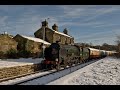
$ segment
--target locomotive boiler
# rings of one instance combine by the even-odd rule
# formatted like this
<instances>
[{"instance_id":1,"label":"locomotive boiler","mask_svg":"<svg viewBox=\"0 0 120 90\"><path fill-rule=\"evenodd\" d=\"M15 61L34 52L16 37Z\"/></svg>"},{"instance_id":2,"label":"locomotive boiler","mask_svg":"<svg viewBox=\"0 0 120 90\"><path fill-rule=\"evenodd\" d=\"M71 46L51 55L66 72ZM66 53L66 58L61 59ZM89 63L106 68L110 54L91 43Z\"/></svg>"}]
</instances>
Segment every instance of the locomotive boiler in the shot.
<instances>
[{"instance_id":1,"label":"locomotive boiler","mask_svg":"<svg viewBox=\"0 0 120 90\"><path fill-rule=\"evenodd\" d=\"M66 67L67 65L70 66L73 64L80 63L81 61L81 57L82 53L81 55L82 50L81 52L82 49L77 46L73 45L60 45L56 43L52 43L49 47L45 49L45 60L42 62L42 66L45 68L51 68L52 69L53 68Z\"/></svg>"}]
</instances>

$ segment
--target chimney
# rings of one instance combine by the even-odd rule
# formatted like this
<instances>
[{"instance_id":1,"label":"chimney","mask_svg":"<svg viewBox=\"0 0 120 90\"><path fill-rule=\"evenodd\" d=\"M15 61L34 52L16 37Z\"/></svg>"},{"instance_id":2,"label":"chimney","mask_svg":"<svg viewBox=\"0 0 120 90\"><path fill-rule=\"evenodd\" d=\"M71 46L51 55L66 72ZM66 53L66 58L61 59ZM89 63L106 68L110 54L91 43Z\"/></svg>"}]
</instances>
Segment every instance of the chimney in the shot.
<instances>
[{"instance_id":1,"label":"chimney","mask_svg":"<svg viewBox=\"0 0 120 90\"><path fill-rule=\"evenodd\" d=\"M53 30L58 31L58 27L55 23L52 27Z\"/></svg>"},{"instance_id":2,"label":"chimney","mask_svg":"<svg viewBox=\"0 0 120 90\"><path fill-rule=\"evenodd\" d=\"M68 30L65 28L63 31L63 33L68 35Z\"/></svg>"},{"instance_id":3,"label":"chimney","mask_svg":"<svg viewBox=\"0 0 120 90\"><path fill-rule=\"evenodd\" d=\"M48 23L45 18L45 21L42 22L42 26L48 27Z\"/></svg>"},{"instance_id":4,"label":"chimney","mask_svg":"<svg viewBox=\"0 0 120 90\"><path fill-rule=\"evenodd\" d=\"M8 34L5 30L4 33L4 34Z\"/></svg>"}]
</instances>

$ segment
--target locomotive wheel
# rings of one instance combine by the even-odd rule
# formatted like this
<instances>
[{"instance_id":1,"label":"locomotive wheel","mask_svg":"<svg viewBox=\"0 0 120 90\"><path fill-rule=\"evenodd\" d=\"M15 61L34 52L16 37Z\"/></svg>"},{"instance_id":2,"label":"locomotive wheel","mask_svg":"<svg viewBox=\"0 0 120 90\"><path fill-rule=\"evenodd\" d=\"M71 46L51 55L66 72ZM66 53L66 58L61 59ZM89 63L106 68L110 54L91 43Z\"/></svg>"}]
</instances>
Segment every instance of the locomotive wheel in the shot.
<instances>
[{"instance_id":1,"label":"locomotive wheel","mask_svg":"<svg viewBox=\"0 0 120 90\"><path fill-rule=\"evenodd\" d=\"M54 70L52 69L54 69L54 65L50 65L50 69Z\"/></svg>"},{"instance_id":2,"label":"locomotive wheel","mask_svg":"<svg viewBox=\"0 0 120 90\"><path fill-rule=\"evenodd\" d=\"M57 64L56 66L56 70L59 71L60 69L60 64Z\"/></svg>"},{"instance_id":3,"label":"locomotive wheel","mask_svg":"<svg viewBox=\"0 0 120 90\"><path fill-rule=\"evenodd\" d=\"M67 66L67 64L65 62L63 67L66 68Z\"/></svg>"},{"instance_id":4,"label":"locomotive wheel","mask_svg":"<svg viewBox=\"0 0 120 90\"><path fill-rule=\"evenodd\" d=\"M46 65L42 63L41 64L40 70L41 69L46 69Z\"/></svg>"}]
</instances>

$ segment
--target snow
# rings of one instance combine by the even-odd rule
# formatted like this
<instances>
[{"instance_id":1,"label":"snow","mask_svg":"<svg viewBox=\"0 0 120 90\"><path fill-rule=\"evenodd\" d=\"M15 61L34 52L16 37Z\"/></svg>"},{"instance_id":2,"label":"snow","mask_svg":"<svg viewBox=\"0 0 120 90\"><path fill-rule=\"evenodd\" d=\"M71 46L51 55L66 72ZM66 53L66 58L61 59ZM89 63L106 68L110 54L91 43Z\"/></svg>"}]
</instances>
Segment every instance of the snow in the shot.
<instances>
[{"instance_id":1,"label":"snow","mask_svg":"<svg viewBox=\"0 0 120 90\"><path fill-rule=\"evenodd\" d=\"M47 84L45 85L120 85L120 59L119 59L108 57L105 58L96 62L85 67L74 72L59 79L54 81Z\"/></svg>"},{"instance_id":2,"label":"snow","mask_svg":"<svg viewBox=\"0 0 120 90\"><path fill-rule=\"evenodd\" d=\"M50 45L50 43L38 38L25 36L23 35L19 35L27 39L32 40L36 42L39 42Z\"/></svg>"},{"instance_id":3,"label":"snow","mask_svg":"<svg viewBox=\"0 0 120 90\"><path fill-rule=\"evenodd\" d=\"M57 70L52 70L44 72L40 72L35 74L26 76L24 77L18 78L11 80L0 83L0 85L13 85L17 83L24 82L22 81L30 80L30 81L20 84L21 85L44 85L52 81L64 76L71 73L71 72L76 71L76 70L85 66L91 63L95 62L96 61L93 61L86 63L70 68L68 68L64 70L62 70L58 72L55 71ZM44 75L44 77L40 77L43 75ZM63 69L62 67L61 69ZM52 74L49 74L50 73Z\"/></svg>"},{"instance_id":4,"label":"snow","mask_svg":"<svg viewBox=\"0 0 120 90\"><path fill-rule=\"evenodd\" d=\"M88 49L95 51L101 51L99 49L89 48L88 46Z\"/></svg>"},{"instance_id":5,"label":"snow","mask_svg":"<svg viewBox=\"0 0 120 90\"><path fill-rule=\"evenodd\" d=\"M54 32L59 34L72 38L74 38L66 34L59 32L54 30Z\"/></svg>"},{"instance_id":6,"label":"snow","mask_svg":"<svg viewBox=\"0 0 120 90\"><path fill-rule=\"evenodd\" d=\"M25 65L30 65L39 63L44 59L42 58L38 58L34 59L30 58L22 58L18 59L0 59L0 68L11 67Z\"/></svg>"},{"instance_id":7,"label":"snow","mask_svg":"<svg viewBox=\"0 0 120 90\"><path fill-rule=\"evenodd\" d=\"M106 57L106 58L100 60L94 63L87 65L87 66L80 69L74 72L73 72L75 68L72 68L68 70L62 71L58 73L54 73L48 76L38 79L36 79L32 81L30 81L26 83L20 84L23 85L42 85L40 84L45 85L120 85L120 59L118 59L110 57ZM23 81L37 76L38 78L40 75L44 75L49 73L53 71L45 71L47 72L42 72L35 74L31 76L30 74L30 76L22 77L22 79ZM9 84L13 84L18 81L18 82L21 81L19 78L14 81L10 80L6 82L0 83L0 84L5 85ZM69 75L65 75L66 72ZM72 73L70 73L68 72L72 71ZM32 62L31 59L30 62ZM55 80L56 77L57 80ZM65 76L63 77L60 76ZM53 80L54 79L54 82Z\"/></svg>"},{"instance_id":8,"label":"snow","mask_svg":"<svg viewBox=\"0 0 120 90\"><path fill-rule=\"evenodd\" d=\"M35 79L31 81L26 82L19 85L45 85L50 82L54 80L59 79L59 78L69 74L77 70L78 69L83 67L96 61L97 60L86 63L73 67L62 70L58 72L55 72L57 70L53 71L55 70L51 71L55 73L49 74L51 75L46 75L46 76Z\"/></svg>"}]
</instances>

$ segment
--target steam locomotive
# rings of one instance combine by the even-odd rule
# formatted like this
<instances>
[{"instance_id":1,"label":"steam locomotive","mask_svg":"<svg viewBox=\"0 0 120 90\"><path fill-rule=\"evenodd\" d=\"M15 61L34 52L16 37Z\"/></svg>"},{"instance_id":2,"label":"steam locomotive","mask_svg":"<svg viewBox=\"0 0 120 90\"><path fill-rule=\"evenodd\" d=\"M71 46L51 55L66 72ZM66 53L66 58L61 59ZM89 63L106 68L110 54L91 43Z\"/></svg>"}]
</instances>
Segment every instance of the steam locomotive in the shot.
<instances>
[{"instance_id":1,"label":"steam locomotive","mask_svg":"<svg viewBox=\"0 0 120 90\"><path fill-rule=\"evenodd\" d=\"M80 47L76 45L60 45L57 43L52 43L50 46L45 49L44 54L45 59L46 60L42 61L41 65L42 63L42 68L47 69L52 69L54 68L58 70L59 70L61 66L62 67L66 68L66 66L70 66L74 64L83 63L84 63L90 60L95 59L101 58L112 55L117 52L109 51L102 50L86 47Z\"/></svg>"}]
</instances>

